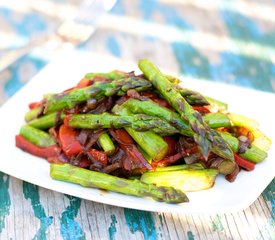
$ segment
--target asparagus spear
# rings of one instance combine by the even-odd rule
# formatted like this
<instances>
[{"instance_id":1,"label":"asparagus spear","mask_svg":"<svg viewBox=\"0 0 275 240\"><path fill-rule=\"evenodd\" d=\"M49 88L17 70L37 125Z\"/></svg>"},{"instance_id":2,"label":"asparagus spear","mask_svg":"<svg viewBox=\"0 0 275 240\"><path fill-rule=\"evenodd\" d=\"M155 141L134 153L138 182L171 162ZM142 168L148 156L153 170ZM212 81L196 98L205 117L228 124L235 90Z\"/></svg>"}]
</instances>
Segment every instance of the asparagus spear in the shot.
<instances>
[{"instance_id":1,"label":"asparagus spear","mask_svg":"<svg viewBox=\"0 0 275 240\"><path fill-rule=\"evenodd\" d=\"M190 106L187 102L181 95L174 85L166 79L166 77L160 72L158 68L153 65L150 61L145 59L139 61L139 67L146 77L160 92L163 96L176 111L180 114L181 118L188 121L192 130L194 133L194 139L198 145L201 152L205 159L207 159L208 155L211 150L221 157L234 161L234 157L232 151L227 144L221 137L218 133L210 129L208 125L203 121L201 115ZM214 144L215 148L212 148Z\"/></svg>"},{"instance_id":2,"label":"asparagus spear","mask_svg":"<svg viewBox=\"0 0 275 240\"><path fill-rule=\"evenodd\" d=\"M150 116L158 117L168 122L173 126L179 130L181 134L188 136L193 136L193 133L187 121L183 120L178 113L174 112L171 110L160 105L149 99L143 101L136 99L131 98L126 101L120 106L115 106L112 111L117 114L116 109L124 107L128 108L132 113L138 114L142 113L146 114ZM220 113L209 113L202 117L205 122L212 128L227 127L231 126L230 121L226 114Z\"/></svg>"},{"instance_id":3,"label":"asparagus spear","mask_svg":"<svg viewBox=\"0 0 275 240\"><path fill-rule=\"evenodd\" d=\"M183 88L179 86L177 86L178 89L180 93L190 105L199 105L201 106L208 105L210 104L204 96L198 92L187 88ZM169 81L175 85L178 85L181 81L181 80L173 76L169 75L164 75L167 79Z\"/></svg>"},{"instance_id":4,"label":"asparagus spear","mask_svg":"<svg viewBox=\"0 0 275 240\"><path fill-rule=\"evenodd\" d=\"M225 111L229 108L228 107L227 103L225 103L219 100L206 96L205 95L205 99L210 103L210 107L211 107L217 110L223 112L221 111Z\"/></svg>"},{"instance_id":5,"label":"asparagus spear","mask_svg":"<svg viewBox=\"0 0 275 240\"><path fill-rule=\"evenodd\" d=\"M198 92L195 91L187 88L179 88L179 91L182 96L188 103L188 104L193 105L201 105L199 106L209 105L209 103L203 95Z\"/></svg>"},{"instance_id":6,"label":"asparagus spear","mask_svg":"<svg viewBox=\"0 0 275 240\"><path fill-rule=\"evenodd\" d=\"M158 187L153 184L147 184L140 181L136 179L134 180L129 180L110 175L81 168L77 167L67 164L51 164L50 169L50 176L54 179L79 184L85 187L95 187L125 194L130 195L141 197L152 197L154 200L167 202L168 203L176 203L187 202L188 200L187 196L181 191L177 190L172 187Z\"/></svg>"},{"instance_id":7,"label":"asparagus spear","mask_svg":"<svg viewBox=\"0 0 275 240\"><path fill-rule=\"evenodd\" d=\"M152 157L138 145L137 147L140 152L146 160L147 162L151 164L153 160L153 157Z\"/></svg>"},{"instance_id":8,"label":"asparagus spear","mask_svg":"<svg viewBox=\"0 0 275 240\"><path fill-rule=\"evenodd\" d=\"M177 85L182 81L174 76L168 74L164 74L165 77L172 83L176 85Z\"/></svg>"},{"instance_id":9,"label":"asparagus spear","mask_svg":"<svg viewBox=\"0 0 275 240\"><path fill-rule=\"evenodd\" d=\"M188 136L193 136L194 132L190 128L186 121L181 118L179 114L172 111L155 103L151 100L142 101L135 99L129 99L120 106L115 106L112 111L116 113L122 108L126 108L131 109L132 112L137 113L143 112L149 115L156 116L161 118L165 120L178 129L181 134ZM230 123L226 115L223 115L219 113L209 115L208 119L206 118L207 122L208 122L215 127L228 126ZM219 137L212 149L213 153L214 152L218 155L222 155L217 153L221 152L220 151L220 146L217 146L217 144L220 144ZM236 164L230 158L225 165L228 165L229 168L232 169L232 165ZM219 136L218 132L214 132L214 129L212 135ZM213 121L216 117L217 121Z\"/></svg>"},{"instance_id":10,"label":"asparagus spear","mask_svg":"<svg viewBox=\"0 0 275 240\"><path fill-rule=\"evenodd\" d=\"M254 137L254 139L253 144L264 151L268 151L272 143L271 139L269 138L262 132L258 129L255 129L251 131Z\"/></svg>"},{"instance_id":11,"label":"asparagus spear","mask_svg":"<svg viewBox=\"0 0 275 240\"><path fill-rule=\"evenodd\" d=\"M250 130L257 129L259 127L259 123L256 121L240 114L233 113L229 113L227 114L229 118L232 122L234 126L241 126L245 127Z\"/></svg>"},{"instance_id":12,"label":"asparagus spear","mask_svg":"<svg viewBox=\"0 0 275 240\"><path fill-rule=\"evenodd\" d=\"M216 113L208 113L206 114L202 117L205 123L207 123L209 127L214 129L224 127L231 127L231 123L230 120L227 115L223 113L218 112Z\"/></svg>"},{"instance_id":13,"label":"asparagus spear","mask_svg":"<svg viewBox=\"0 0 275 240\"><path fill-rule=\"evenodd\" d=\"M156 103L150 100L141 101L137 99L129 99L121 105L117 105L111 110L116 114L120 114L125 108L129 109L134 113L143 113L152 116L158 117L165 120L179 130L180 133L187 136L193 136L193 133L188 125L185 121L180 118L179 114L176 113L167 108L163 107ZM227 114L219 113L210 113L203 116L204 121L208 123L210 127L214 128L223 127L230 127L230 121ZM247 149L247 151L241 155L242 157L253 162L261 162L267 157L267 153L256 146L257 145L252 144L251 148ZM238 152L239 148L239 142L237 138L226 132L218 131L219 134L223 139L230 147L234 152ZM232 165L229 161L225 161L221 167L226 168L232 169Z\"/></svg>"},{"instance_id":14,"label":"asparagus spear","mask_svg":"<svg viewBox=\"0 0 275 240\"><path fill-rule=\"evenodd\" d=\"M157 171L155 172L170 171L175 171L191 169L205 169L205 167L200 163L194 163L192 164L185 164L175 165L163 167L158 167L151 171L152 172Z\"/></svg>"},{"instance_id":15,"label":"asparagus spear","mask_svg":"<svg viewBox=\"0 0 275 240\"><path fill-rule=\"evenodd\" d=\"M222 137L229 145L230 147L233 151L234 152L238 152L239 148L239 140L235 137L230 134L231 133L225 132L220 131L219 133Z\"/></svg>"},{"instance_id":16,"label":"asparagus spear","mask_svg":"<svg viewBox=\"0 0 275 240\"><path fill-rule=\"evenodd\" d=\"M32 109L25 114L25 122L28 122L32 120L37 118L42 111L41 107L36 107Z\"/></svg>"},{"instance_id":17,"label":"asparagus spear","mask_svg":"<svg viewBox=\"0 0 275 240\"><path fill-rule=\"evenodd\" d=\"M144 130L153 129L153 131L162 135L168 135L176 133L180 131L183 135L192 136L192 132L189 126L186 122L182 120L178 114L166 108L165 108L150 100L142 101L135 99L130 98L130 99L123 103L122 105L126 107L136 114L140 114L134 117L130 117L129 119L112 115L110 119L106 115L101 117L107 117L107 119L105 119L103 124L116 125L116 121L121 121L124 119L128 121L138 122L134 125L133 129L144 131ZM203 116L203 120L206 121L211 128L227 127L230 126L230 121L226 114L220 113L210 113ZM28 125L41 129L46 129L52 127L56 122L59 112L54 112L32 120L28 122ZM86 124L88 128L97 128L97 122L100 126L102 118L98 115L99 120L97 119L97 115L87 115L92 117L91 118L87 117L87 120L85 116L85 124L80 122L84 122L84 120L79 118L79 117L83 115L78 115L74 121L75 122L79 119L79 123L75 124L80 125ZM60 119L64 120L65 115L62 113L60 113ZM95 125L90 125L90 120ZM150 116L141 115L141 113L149 115ZM166 121L170 122L171 125L168 125ZM175 127L171 126L175 124ZM128 123L123 123L126 125ZM117 105L114 109L116 109Z\"/></svg>"},{"instance_id":18,"label":"asparagus spear","mask_svg":"<svg viewBox=\"0 0 275 240\"><path fill-rule=\"evenodd\" d=\"M147 131L143 132L136 131L130 127L125 127L125 129L129 134L142 149L148 154L150 158L156 161L158 161L164 158L167 153L168 149L168 145L167 144L163 139L163 138L151 131Z\"/></svg>"},{"instance_id":19,"label":"asparagus spear","mask_svg":"<svg viewBox=\"0 0 275 240\"><path fill-rule=\"evenodd\" d=\"M220 111L227 110L227 104L219 100L206 96L204 96L200 93L193 90L187 88L183 88L179 87L179 90L181 94L190 105L210 105L218 107L218 108ZM169 75L165 74L164 76L172 83L176 85L177 85L182 82L182 81L174 76Z\"/></svg>"},{"instance_id":20,"label":"asparagus spear","mask_svg":"<svg viewBox=\"0 0 275 240\"><path fill-rule=\"evenodd\" d=\"M134 130L132 127L125 127L125 129L128 133L135 141L140 147L148 155L146 159L148 159L158 161L162 159L166 156L168 149L168 144L164 141L162 137L155 133L151 131L147 131L143 132ZM129 109L121 105L115 105L112 110L112 112L118 115L122 116L126 115L127 116L131 115L131 113Z\"/></svg>"},{"instance_id":21,"label":"asparagus spear","mask_svg":"<svg viewBox=\"0 0 275 240\"><path fill-rule=\"evenodd\" d=\"M21 127L20 130L19 134L25 138L27 140L31 142L37 146L44 148L51 146L56 144L54 140L48 133L30 126L26 125L25 125Z\"/></svg>"},{"instance_id":22,"label":"asparagus spear","mask_svg":"<svg viewBox=\"0 0 275 240\"><path fill-rule=\"evenodd\" d=\"M256 146L257 145L252 144L250 148L247 148L245 152L239 155L250 161L256 163L262 162L267 156L267 153L263 150ZM226 132L219 132L220 134L223 138L229 145L234 152L238 152L239 148L239 141L237 138Z\"/></svg>"},{"instance_id":23,"label":"asparagus spear","mask_svg":"<svg viewBox=\"0 0 275 240\"><path fill-rule=\"evenodd\" d=\"M48 114L32 120L28 122L28 125L34 127L34 128L43 129L47 129L55 125L56 122L59 117L62 121L63 119L64 121L65 115L64 113L54 112L49 114Z\"/></svg>"},{"instance_id":24,"label":"asparagus spear","mask_svg":"<svg viewBox=\"0 0 275 240\"><path fill-rule=\"evenodd\" d=\"M70 91L56 94L48 94L44 96L46 101L45 103L44 114L54 112L66 108L72 108L76 105L80 103L85 102L87 99L92 98L99 99L105 96L111 96L117 94L117 93L124 94L130 89L134 89L137 91L141 91L149 89L151 87L151 83L146 80L139 77L130 77L127 78L110 82L97 82L90 86L83 88L78 89L74 89Z\"/></svg>"},{"instance_id":25,"label":"asparagus spear","mask_svg":"<svg viewBox=\"0 0 275 240\"><path fill-rule=\"evenodd\" d=\"M252 144L250 148L247 148L245 152L239 155L246 159L252 162L257 163L261 162L267 157L267 153L263 150L256 146L257 145Z\"/></svg>"},{"instance_id":26,"label":"asparagus spear","mask_svg":"<svg viewBox=\"0 0 275 240\"><path fill-rule=\"evenodd\" d=\"M259 126L258 122L254 120L240 114L228 113L228 117L231 121L234 126L244 127L251 131L254 137L253 144L258 147L265 151L267 151L270 147L272 143L271 139L268 138L264 133L259 130Z\"/></svg>"},{"instance_id":27,"label":"asparagus spear","mask_svg":"<svg viewBox=\"0 0 275 240\"><path fill-rule=\"evenodd\" d=\"M115 70L105 73L89 73L85 74L85 78L91 79L97 76L98 76L108 79L112 80L116 80L127 77L128 75L132 74L131 72L129 73L117 70Z\"/></svg>"},{"instance_id":28,"label":"asparagus spear","mask_svg":"<svg viewBox=\"0 0 275 240\"><path fill-rule=\"evenodd\" d=\"M130 115L117 116L112 114L106 113L101 114L75 114L70 117L68 123L70 127L77 128L86 128L90 129L107 128L120 128L128 126L132 128L137 131L144 131L151 130L156 133L162 135L170 135L174 134L178 132L178 130L165 121L156 117L154 117L142 114Z\"/></svg>"},{"instance_id":29,"label":"asparagus spear","mask_svg":"<svg viewBox=\"0 0 275 240\"><path fill-rule=\"evenodd\" d=\"M105 153L109 156L112 155L115 151L115 147L113 142L108 133L104 133L100 135L98 139L100 145L103 149Z\"/></svg>"},{"instance_id":30,"label":"asparagus spear","mask_svg":"<svg viewBox=\"0 0 275 240\"><path fill-rule=\"evenodd\" d=\"M120 115L122 111L126 108L131 112L135 114L140 114L142 113L151 116L157 117L166 121L176 128L182 134L188 136L193 136L193 133L190 128L188 124L185 120L181 119L179 115L171 110L167 108L163 107L149 99L147 100L142 101L137 99L130 98L121 105L115 105L112 110L113 113L118 114Z\"/></svg>"},{"instance_id":31,"label":"asparagus spear","mask_svg":"<svg viewBox=\"0 0 275 240\"><path fill-rule=\"evenodd\" d=\"M165 167L160 171L151 171L143 173L140 180L145 183L150 184L156 184L156 186L172 186L177 189L183 191L183 192L198 191L211 188L214 184L217 174L218 176L218 171L214 169L201 169L194 167L188 167L188 165L185 165L186 167L180 170L171 170L171 166L166 172Z\"/></svg>"}]
</instances>

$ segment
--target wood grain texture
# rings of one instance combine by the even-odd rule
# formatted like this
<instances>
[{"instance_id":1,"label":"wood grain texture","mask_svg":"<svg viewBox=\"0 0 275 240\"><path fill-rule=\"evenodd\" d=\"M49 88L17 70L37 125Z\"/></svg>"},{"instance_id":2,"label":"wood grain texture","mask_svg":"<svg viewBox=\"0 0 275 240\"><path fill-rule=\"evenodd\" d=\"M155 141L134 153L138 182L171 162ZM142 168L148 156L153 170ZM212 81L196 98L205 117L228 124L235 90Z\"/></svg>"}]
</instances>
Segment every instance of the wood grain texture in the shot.
<instances>
[{"instance_id":1,"label":"wood grain texture","mask_svg":"<svg viewBox=\"0 0 275 240\"><path fill-rule=\"evenodd\" d=\"M8 190L10 198L9 212L1 219L4 226L0 235L0 240L13 239L127 239L207 239L274 239L274 216L272 216L271 203L265 200L262 195L248 208L241 212L225 214L200 215L184 214L154 213L116 207L88 201L54 192L43 188L38 188L28 183L24 183L20 180L10 177L8 178L9 186Z\"/></svg>"}]
</instances>

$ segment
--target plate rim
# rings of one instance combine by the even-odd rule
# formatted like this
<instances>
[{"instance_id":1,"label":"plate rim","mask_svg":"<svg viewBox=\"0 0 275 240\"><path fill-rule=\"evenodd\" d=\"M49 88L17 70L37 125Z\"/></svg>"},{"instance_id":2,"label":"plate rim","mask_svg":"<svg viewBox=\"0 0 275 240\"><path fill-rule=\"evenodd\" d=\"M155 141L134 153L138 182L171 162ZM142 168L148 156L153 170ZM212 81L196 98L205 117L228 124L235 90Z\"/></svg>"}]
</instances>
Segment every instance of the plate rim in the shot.
<instances>
[{"instance_id":1,"label":"plate rim","mask_svg":"<svg viewBox=\"0 0 275 240\"><path fill-rule=\"evenodd\" d=\"M179 209L169 208L165 211L165 209L162 209L162 212L168 212L187 213L197 214L208 213L221 213L234 212L243 210L251 205L257 198L262 192L259 195L255 193L252 200L252 198L245 201L241 201L240 204L228 207L225 211L221 209L214 211L197 212L195 211L188 211L188 209L182 208ZM7 107L5 106L9 106L10 102L14 101L18 98L17 96L24 91L25 88L31 88L27 86L32 86L33 82L38 80L43 77L52 66L61 62L59 61L65 58L63 56L48 64L26 84L0 107L0 117ZM115 204L108 202L108 198L100 201L95 199L87 198L81 193L81 198L87 200L93 201L120 207L124 207L153 212L159 212L159 209L150 208L150 206L141 209L137 207L133 206L131 207L123 205L123 202L118 202ZM74 194L67 188L63 191L59 190L61 189L55 190L57 188L50 188L42 184L37 184L37 181L33 181L33 180L27 177L22 177L21 175L20 179L31 183L37 185L46 189L55 191L67 194L74 196L79 197L79 194ZM233 86L229 85L228 87L234 89L238 89L242 91L250 91L258 93L256 94L261 94L268 95L275 98L275 94L267 92L263 92L251 89L241 88L237 86ZM0 170L13 177L18 178L19 175L14 174L13 172L4 168L1 164L1 159L0 161ZM102 55L93 54L93 57L96 58L100 56L102 58L106 58L111 59L108 61L118 61L122 63L124 62L119 59L113 57ZM265 181L265 189L275 176L270 174L268 181ZM75 56L82 58L85 54L77 52ZM214 84L223 85L227 85L223 83L219 83L215 82ZM207 82L211 85L214 82ZM272 148L274 153L274 144ZM78 186L82 189L85 187ZM130 197L135 199L138 197ZM133 62L128 64L133 65ZM116 196L119 193L115 193ZM49 179L51 177L48 175ZM69 182L65 184L70 184ZM164 202L163 204L167 206ZM2 138L0 135L0 139ZM35 158L37 157L31 156ZM64 182L61 183L64 184Z\"/></svg>"}]
</instances>

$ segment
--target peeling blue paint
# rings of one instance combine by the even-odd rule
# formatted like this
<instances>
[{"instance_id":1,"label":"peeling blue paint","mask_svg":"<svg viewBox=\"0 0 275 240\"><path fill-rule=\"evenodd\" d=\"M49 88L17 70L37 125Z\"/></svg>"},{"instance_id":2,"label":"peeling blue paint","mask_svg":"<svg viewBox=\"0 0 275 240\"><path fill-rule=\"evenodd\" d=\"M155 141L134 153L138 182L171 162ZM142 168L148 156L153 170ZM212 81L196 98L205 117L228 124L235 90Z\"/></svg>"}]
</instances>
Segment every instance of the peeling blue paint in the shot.
<instances>
[{"instance_id":1,"label":"peeling blue paint","mask_svg":"<svg viewBox=\"0 0 275 240\"><path fill-rule=\"evenodd\" d=\"M256 237L256 240L263 240L261 239L270 240L274 240L275 238L275 230L274 232L275 227L275 223L274 219L269 219L265 225L261 227L259 236Z\"/></svg>"},{"instance_id":2,"label":"peeling blue paint","mask_svg":"<svg viewBox=\"0 0 275 240\"><path fill-rule=\"evenodd\" d=\"M47 217L45 213L45 211L40 201L39 192L39 187L35 185L25 182L23 182L23 192L25 199L30 199L32 208L34 212L34 216L40 221L40 227L37 232L33 238L33 239L46 240L46 232L48 228L53 222L53 217L51 216Z\"/></svg>"},{"instance_id":3,"label":"peeling blue paint","mask_svg":"<svg viewBox=\"0 0 275 240\"><path fill-rule=\"evenodd\" d=\"M19 15L19 13L15 14L12 10L1 6L0 10L0 14L5 20L14 30L18 34L23 36L30 37L32 34L41 32L45 30L47 26L45 20L46 19L43 19L41 15L35 13L29 12L26 14Z\"/></svg>"},{"instance_id":4,"label":"peeling blue paint","mask_svg":"<svg viewBox=\"0 0 275 240\"><path fill-rule=\"evenodd\" d=\"M227 27L229 33L232 38L244 40L248 42L252 41L267 45L274 47L275 32L273 28L273 31L263 32L259 26L258 26L256 21L248 17L236 12L225 10L221 11L220 10L220 14Z\"/></svg>"},{"instance_id":5,"label":"peeling blue paint","mask_svg":"<svg viewBox=\"0 0 275 240\"><path fill-rule=\"evenodd\" d=\"M114 214L112 214L111 217L111 222L110 226L108 230L109 234L109 239L112 240L114 239L115 235L116 231L117 233L116 227L117 226L115 226L117 222L116 218Z\"/></svg>"},{"instance_id":6,"label":"peeling blue paint","mask_svg":"<svg viewBox=\"0 0 275 240\"><path fill-rule=\"evenodd\" d=\"M124 15L126 12L125 7L123 3L125 1L121 0L117 0L114 6L111 10L110 12L113 14L122 15Z\"/></svg>"},{"instance_id":7,"label":"peeling blue paint","mask_svg":"<svg viewBox=\"0 0 275 240\"><path fill-rule=\"evenodd\" d=\"M189 76L202 78L211 79L211 74L210 65L207 58L203 56L195 49L190 45L188 44L178 42L174 42L171 46L172 46L175 56L179 64L180 70L182 74Z\"/></svg>"},{"instance_id":8,"label":"peeling blue paint","mask_svg":"<svg viewBox=\"0 0 275 240\"><path fill-rule=\"evenodd\" d=\"M242 56L226 52L228 53L224 52L220 54L222 60L220 64L215 66L211 66L212 79L218 80L220 81L221 79L225 82L237 85L256 89L264 91L268 91L270 92L274 91L271 84L271 79L273 75L274 77L275 71L275 65L270 62L249 57Z\"/></svg>"},{"instance_id":9,"label":"peeling blue paint","mask_svg":"<svg viewBox=\"0 0 275 240\"><path fill-rule=\"evenodd\" d=\"M273 222L272 224L274 228L275 226L275 179L272 180L272 181L267 187L264 191L263 194L262 194L265 200L270 202L271 204L272 209L271 210L271 214Z\"/></svg>"},{"instance_id":10,"label":"peeling blue paint","mask_svg":"<svg viewBox=\"0 0 275 240\"><path fill-rule=\"evenodd\" d=\"M177 9L165 4L159 2L155 0L146 1L142 0L141 0L139 4L140 11L143 15L143 18L148 21L153 21L153 17L155 13L160 13L163 17L166 24L169 25L183 29L192 29L190 24L187 23L183 17L177 10Z\"/></svg>"},{"instance_id":11,"label":"peeling blue paint","mask_svg":"<svg viewBox=\"0 0 275 240\"><path fill-rule=\"evenodd\" d=\"M23 76L20 74L27 74L19 70L26 64L30 64L32 66L32 70L30 78L32 77L40 70L45 66L47 62L46 60L34 58L30 55L27 55L22 57L17 61L9 67L9 71L11 74L11 76L4 86L4 90L6 95L10 97L14 94L21 88L26 84L22 80Z\"/></svg>"},{"instance_id":12,"label":"peeling blue paint","mask_svg":"<svg viewBox=\"0 0 275 240\"><path fill-rule=\"evenodd\" d=\"M10 195L8 190L9 188L9 176L1 172L0 173L0 234L5 227L5 225L4 221L6 216L9 215L10 208L11 204Z\"/></svg>"},{"instance_id":13,"label":"peeling blue paint","mask_svg":"<svg viewBox=\"0 0 275 240\"><path fill-rule=\"evenodd\" d=\"M275 74L275 66L272 62L264 60L260 60L253 57L242 56L235 53L227 52L220 52L220 63L216 64L211 64L207 58L200 53L197 49L186 43L180 42L174 42L171 45L176 58L178 62L182 74L189 76L224 82L270 92L274 91L271 82L272 82L272 78ZM235 39L239 39L267 44L274 43L275 35L274 31L266 33L262 32L255 22L248 18L239 14L228 11L220 11L225 24L231 37ZM141 0L139 3L140 10L145 20L154 21L154 17L156 13L160 13L166 25L171 25L181 29L196 30L190 23L186 21L182 15L178 13L177 9L163 3L160 3L155 0L151 1L145 1Z\"/></svg>"},{"instance_id":14,"label":"peeling blue paint","mask_svg":"<svg viewBox=\"0 0 275 240\"><path fill-rule=\"evenodd\" d=\"M159 233L160 238L162 239L163 238L163 234L162 231L163 233L163 228L165 225L163 221L163 217L162 213L159 213L158 215L160 222L160 224L158 228L160 232Z\"/></svg>"},{"instance_id":15,"label":"peeling blue paint","mask_svg":"<svg viewBox=\"0 0 275 240\"><path fill-rule=\"evenodd\" d=\"M159 219L162 227L163 225L164 227L163 218L162 214L157 215L159 216Z\"/></svg>"},{"instance_id":16,"label":"peeling blue paint","mask_svg":"<svg viewBox=\"0 0 275 240\"><path fill-rule=\"evenodd\" d=\"M218 215L216 215L213 220L212 223L212 230L215 232L216 231L220 232L224 230L221 220L220 216Z\"/></svg>"},{"instance_id":17,"label":"peeling blue paint","mask_svg":"<svg viewBox=\"0 0 275 240\"><path fill-rule=\"evenodd\" d=\"M114 36L110 36L107 40L107 41L106 45L108 49L113 55L117 57L121 57L121 49L119 44L117 40Z\"/></svg>"},{"instance_id":18,"label":"peeling blue paint","mask_svg":"<svg viewBox=\"0 0 275 240\"><path fill-rule=\"evenodd\" d=\"M137 231L139 231L144 235L144 239L147 240L156 240L157 238L155 227L154 217L153 217L152 213L144 211L129 209L125 208L124 210L124 214L126 219L126 222L131 232L134 233Z\"/></svg>"},{"instance_id":19,"label":"peeling blue paint","mask_svg":"<svg viewBox=\"0 0 275 240\"><path fill-rule=\"evenodd\" d=\"M188 231L187 234L188 240L194 240L195 238L194 239L194 234L190 231Z\"/></svg>"},{"instance_id":20,"label":"peeling blue paint","mask_svg":"<svg viewBox=\"0 0 275 240\"><path fill-rule=\"evenodd\" d=\"M242 56L228 52L224 52L220 54L222 62L218 65L212 68L213 79L222 79L225 81L230 81L238 85L254 88L260 90L273 92L274 90L271 84L272 79L275 73L275 65L271 61L267 61L254 58L255 57ZM264 44L274 46L275 31L270 32L266 33L262 32L256 22L247 17L240 14L229 11L219 11L222 18L230 36L235 39L240 39L243 41L252 42L257 42L262 45ZM233 74L235 78L233 80L227 79L232 77Z\"/></svg>"},{"instance_id":21,"label":"peeling blue paint","mask_svg":"<svg viewBox=\"0 0 275 240\"><path fill-rule=\"evenodd\" d=\"M85 234L82 229L78 222L76 222L74 218L76 218L78 213L79 208L80 210L81 200L79 198L67 195L63 195L66 196L69 200L69 206L65 208L67 209L62 213L61 221L61 225L60 229L61 235L65 240L76 240L74 239L82 240L86 239Z\"/></svg>"},{"instance_id":22,"label":"peeling blue paint","mask_svg":"<svg viewBox=\"0 0 275 240\"><path fill-rule=\"evenodd\" d=\"M202 78L215 81L222 81L229 84L234 84L264 91L274 92L271 82L272 76L275 76L275 65L270 62L249 57L241 56L233 53L225 52L220 53L220 63L216 64L211 64L206 57L205 57L197 50L188 44L180 42L175 42L171 45L180 68L181 74L197 78Z\"/></svg>"}]
</instances>

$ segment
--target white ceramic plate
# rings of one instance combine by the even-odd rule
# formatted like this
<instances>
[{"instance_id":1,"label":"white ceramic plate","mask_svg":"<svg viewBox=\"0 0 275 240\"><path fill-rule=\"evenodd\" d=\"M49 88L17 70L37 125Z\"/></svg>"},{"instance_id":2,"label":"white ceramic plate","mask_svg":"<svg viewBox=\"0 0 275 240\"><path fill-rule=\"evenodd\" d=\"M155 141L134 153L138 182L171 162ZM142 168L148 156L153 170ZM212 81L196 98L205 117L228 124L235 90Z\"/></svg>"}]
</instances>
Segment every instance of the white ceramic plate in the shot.
<instances>
[{"instance_id":1,"label":"white ceramic plate","mask_svg":"<svg viewBox=\"0 0 275 240\"><path fill-rule=\"evenodd\" d=\"M72 53L71 55L62 57L51 63L45 68L3 106L0 108L0 138L1 148L0 171L4 172L15 177L42 187L86 199L111 205L143 210L163 212L192 213L222 213L242 210L252 204L274 177L275 155L274 144L270 150L268 158L262 163L258 164L255 170L251 172L242 171L238 176L234 183L227 182L222 176L218 177L215 186L209 190L193 193L188 193L190 202L177 205L156 202L152 200L123 195L111 192L104 192L97 189L86 188L73 184L52 180L49 175L49 165L47 161L30 155L15 147L15 135L19 132L20 126L24 124L24 115L27 111L28 103L41 99L44 93L57 92L61 91L75 85L84 74L91 71L104 72L116 69L126 70L128 71L137 69L136 64L125 63L117 59L103 56L79 53ZM274 125L275 121L274 112L275 95L211 82L193 80L188 80L185 84L190 87L199 91L205 94L229 103L229 107L232 112L241 113L259 121L262 130L275 142L275 138Z\"/></svg>"}]
</instances>

